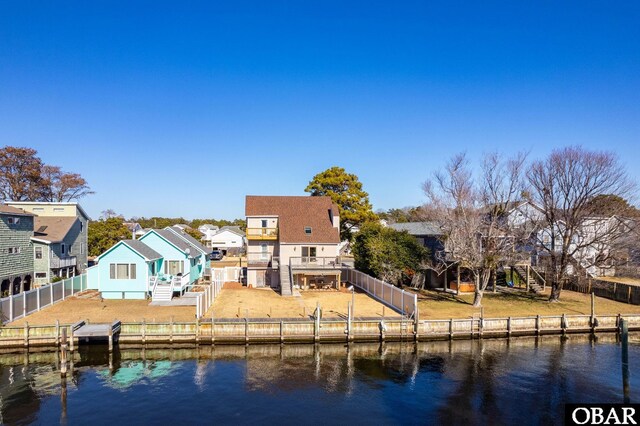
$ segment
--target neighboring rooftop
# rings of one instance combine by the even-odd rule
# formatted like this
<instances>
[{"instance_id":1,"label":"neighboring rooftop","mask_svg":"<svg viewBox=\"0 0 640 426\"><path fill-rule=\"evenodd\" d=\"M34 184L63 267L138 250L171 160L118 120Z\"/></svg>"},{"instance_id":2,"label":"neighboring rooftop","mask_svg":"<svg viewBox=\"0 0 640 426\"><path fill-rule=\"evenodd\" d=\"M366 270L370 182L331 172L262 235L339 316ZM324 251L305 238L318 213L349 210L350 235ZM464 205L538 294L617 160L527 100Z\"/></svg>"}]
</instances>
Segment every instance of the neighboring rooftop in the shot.
<instances>
[{"instance_id":1,"label":"neighboring rooftop","mask_svg":"<svg viewBox=\"0 0 640 426\"><path fill-rule=\"evenodd\" d=\"M246 196L245 216L279 216L279 241L286 243L325 243L336 244L340 242L339 228L333 226L332 219L330 213L335 208L330 197L326 196ZM305 233L305 227L312 227L312 234ZM340 214L334 211L335 216Z\"/></svg>"},{"instance_id":2,"label":"neighboring rooftop","mask_svg":"<svg viewBox=\"0 0 640 426\"><path fill-rule=\"evenodd\" d=\"M35 216L31 213L27 212L22 209L14 207L4 204L0 203L0 214L16 215L27 216Z\"/></svg>"},{"instance_id":3,"label":"neighboring rooftop","mask_svg":"<svg viewBox=\"0 0 640 426\"><path fill-rule=\"evenodd\" d=\"M184 231L180 228L175 226L170 229L184 239L194 247L205 253L209 253L212 251L206 247L202 244L196 239ZM168 229L170 228L165 228Z\"/></svg>"},{"instance_id":4,"label":"neighboring rooftop","mask_svg":"<svg viewBox=\"0 0 640 426\"><path fill-rule=\"evenodd\" d=\"M442 233L438 225L434 222L410 222L406 223L401 223L391 224L387 226L398 231L407 231L409 234L417 236L425 235L436 236L441 235Z\"/></svg>"},{"instance_id":5,"label":"neighboring rooftop","mask_svg":"<svg viewBox=\"0 0 640 426\"><path fill-rule=\"evenodd\" d=\"M167 228L163 229L155 229L154 231L175 246L181 250L186 253L188 252L191 257L196 257L197 253L197 249L191 244L185 240L181 238L171 230Z\"/></svg>"},{"instance_id":6,"label":"neighboring rooftop","mask_svg":"<svg viewBox=\"0 0 640 426\"><path fill-rule=\"evenodd\" d=\"M78 219L75 217L65 217L35 216L34 221L34 234L33 238L37 240L45 241L49 243L57 243L63 241L65 237Z\"/></svg>"},{"instance_id":7,"label":"neighboring rooftop","mask_svg":"<svg viewBox=\"0 0 640 426\"><path fill-rule=\"evenodd\" d=\"M245 233L241 230L239 226L223 226L222 229L221 227L215 235L224 231L228 231L236 234L240 236L245 236Z\"/></svg>"},{"instance_id":8,"label":"neighboring rooftop","mask_svg":"<svg viewBox=\"0 0 640 426\"><path fill-rule=\"evenodd\" d=\"M24 201L7 201L6 203L11 205L15 207L23 208L27 210L31 211L39 206L59 206L63 207L68 206L72 206L76 208L78 212L84 216L86 220L91 220L89 216L80 205L79 203L75 202L46 202Z\"/></svg>"}]
</instances>

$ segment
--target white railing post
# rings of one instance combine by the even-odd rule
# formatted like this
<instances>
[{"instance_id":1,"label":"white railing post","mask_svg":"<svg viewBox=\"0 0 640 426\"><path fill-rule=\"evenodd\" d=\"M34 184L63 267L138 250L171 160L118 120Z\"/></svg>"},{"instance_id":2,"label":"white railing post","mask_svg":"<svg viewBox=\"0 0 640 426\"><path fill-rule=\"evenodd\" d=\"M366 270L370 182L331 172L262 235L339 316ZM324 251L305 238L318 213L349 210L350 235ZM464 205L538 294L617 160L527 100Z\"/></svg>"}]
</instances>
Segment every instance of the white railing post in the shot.
<instances>
[{"instance_id":1,"label":"white railing post","mask_svg":"<svg viewBox=\"0 0 640 426\"><path fill-rule=\"evenodd\" d=\"M50 295L50 303L51 305L54 304L54 298L53 283L49 283Z\"/></svg>"},{"instance_id":2,"label":"white railing post","mask_svg":"<svg viewBox=\"0 0 640 426\"><path fill-rule=\"evenodd\" d=\"M37 301L37 311L40 311L41 307L41 303L40 288L38 288L36 289Z\"/></svg>"},{"instance_id":3,"label":"white railing post","mask_svg":"<svg viewBox=\"0 0 640 426\"><path fill-rule=\"evenodd\" d=\"M26 317L27 313L27 304L26 295L23 291L22 295L23 303L23 317Z\"/></svg>"},{"instance_id":4,"label":"white railing post","mask_svg":"<svg viewBox=\"0 0 640 426\"><path fill-rule=\"evenodd\" d=\"M14 299L13 295L10 295L9 298L9 322L12 322L14 318Z\"/></svg>"},{"instance_id":5,"label":"white railing post","mask_svg":"<svg viewBox=\"0 0 640 426\"><path fill-rule=\"evenodd\" d=\"M58 282L61 283L62 291L62 300L65 300L65 291L64 280L62 280Z\"/></svg>"}]
</instances>

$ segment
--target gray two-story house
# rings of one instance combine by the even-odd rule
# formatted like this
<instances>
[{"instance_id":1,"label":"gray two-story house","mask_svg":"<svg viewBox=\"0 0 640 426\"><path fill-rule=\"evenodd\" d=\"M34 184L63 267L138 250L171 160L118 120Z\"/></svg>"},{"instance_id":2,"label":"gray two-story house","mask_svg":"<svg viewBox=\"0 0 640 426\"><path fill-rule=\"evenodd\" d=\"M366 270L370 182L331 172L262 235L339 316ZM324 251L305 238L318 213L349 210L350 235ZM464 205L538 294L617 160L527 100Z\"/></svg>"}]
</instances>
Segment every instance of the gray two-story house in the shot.
<instances>
[{"instance_id":1,"label":"gray two-story house","mask_svg":"<svg viewBox=\"0 0 640 426\"><path fill-rule=\"evenodd\" d=\"M34 264L33 246L31 239L33 235L34 215L22 209L0 203L0 298L31 289L33 280Z\"/></svg>"},{"instance_id":2,"label":"gray two-story house","mask_svg":"<svg viewBox=\"0 0 640 426\"><path fill-rule=\"evenodd\" d=\"M34 215L32 242L33 246L33 257L35 277L35 284L40 285L48 283L55 277L65 278L84 273L87 267L88 259L87 249L88 239L88 223L90 218L77 202L8 202L11 206L22 209Z\"/></svg>"}]
</instances>

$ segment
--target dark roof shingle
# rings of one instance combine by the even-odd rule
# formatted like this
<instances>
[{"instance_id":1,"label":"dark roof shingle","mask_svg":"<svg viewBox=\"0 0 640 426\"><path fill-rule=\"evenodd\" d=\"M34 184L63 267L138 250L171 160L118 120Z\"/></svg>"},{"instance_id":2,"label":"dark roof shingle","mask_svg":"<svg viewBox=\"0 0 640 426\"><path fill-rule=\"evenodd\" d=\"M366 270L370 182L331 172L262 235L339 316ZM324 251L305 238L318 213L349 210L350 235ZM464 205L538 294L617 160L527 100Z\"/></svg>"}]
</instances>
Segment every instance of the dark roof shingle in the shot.
<instances>
[{"instance_id":1,"label":"dark roof shingle","mask_svg":"<svg viewBox=\"0 0 640 426\"><path fill-rule=\"evenodd\" d=\"M279 217L279 241L285 243L319 243L336 244L340 242L339 228L333 226L330 212L334 206L330 197L326 196L246 196L245 216L267 216L274 215ZM305 227L312 227L311 235L305 233Z\"/></svg>"},{"instance_id":2,"label":"dark roof shingle","mask_svg":"<svg viewBox=\"0 0 640 426\"><path fill-rule=\"evenodd\" d=\"M62 242L77 220L77 217L36 216L34 219L34 238L46 241L50 243Z\"/></svg>"}]
</instances>

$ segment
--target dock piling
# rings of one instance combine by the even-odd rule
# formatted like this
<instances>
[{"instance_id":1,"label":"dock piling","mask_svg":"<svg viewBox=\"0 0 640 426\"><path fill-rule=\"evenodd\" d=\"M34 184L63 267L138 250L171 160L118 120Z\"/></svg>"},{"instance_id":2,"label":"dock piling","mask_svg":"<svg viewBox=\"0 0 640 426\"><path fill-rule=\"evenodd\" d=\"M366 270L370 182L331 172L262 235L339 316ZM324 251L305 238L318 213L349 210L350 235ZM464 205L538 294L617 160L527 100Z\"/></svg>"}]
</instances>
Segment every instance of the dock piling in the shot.
<instances>
[{"instance_id":1,"label":"dock piling","mask_svg":"<svg viewBox=\"0 0 640 426\"><path fill-rule=\"evenodd\" d=\"M624 398L624 403L629 405L630 401L629 369L628 346L628 322L621 318L620 325L621 339L622 343L621 347L622 351L621 355L622 361L623 392Z\"/></svg>"}]
</instances>

